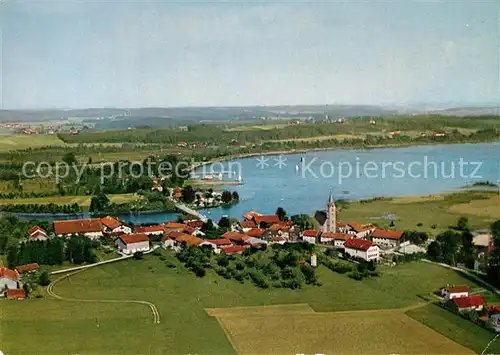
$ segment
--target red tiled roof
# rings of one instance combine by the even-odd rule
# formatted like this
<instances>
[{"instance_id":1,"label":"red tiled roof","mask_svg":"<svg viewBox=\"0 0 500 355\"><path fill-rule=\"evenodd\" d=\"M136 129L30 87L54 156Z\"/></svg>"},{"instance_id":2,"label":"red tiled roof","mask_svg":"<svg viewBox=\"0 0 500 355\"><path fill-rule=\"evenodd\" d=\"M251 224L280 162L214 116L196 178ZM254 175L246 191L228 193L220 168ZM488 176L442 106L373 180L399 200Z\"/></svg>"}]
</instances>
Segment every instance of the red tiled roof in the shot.
<instances>
[{"instance_id":1,"label":"red tiled roof","mask_svg":"<svg viewBox=\"0 0 500 355\"><path fill-rule=\"evenodd\" d=\"M254 228L256 227L256 223L252 220L243 220L245 221L240 221L239 223L242 228Z\"/></svg>"},{"instance_id":2,"label":"red tiled roof","mask_svg":"<svg viewBox=\"0 0 500 355\"><path fill-rule=\"evenodd\" d=\"M443 289L447 290L450 293L463 293L471 291L468 285L454 285L452 286L448 286Z\"/></svg>"},{"instance_id":3,"label":"red tiled roof","mask_svg":"<svg viewBox=\"0 0 500 355\"><path fill-rule=\"evenodd\" d=\"M353 221L348 223L347 224L347 225L354 229L355 232L360 232L364 230L363 227L357 222Z\"/></svg>"},{"instance_id":4,"label":"red tiled roof","mask_svg":"<svg viewBox=\"0 0 500 355\"><path fill-rule=\"evenodd\" d=\"M346 248L355 249L359 250L366 251L371 247L376 245L376 244L367 240L363 239L351 238L344 243L344 247Z\"/></svg>"},{"instance_id":5,"label":"red tiled roof","mask_svg":"<svg viewBox=\"0 0 500 355\"><path fill-rule=\"evenodd\" d=\"M270 224L279 223L280 221L279 217L276 215L261 215L257 216L254 216L254 219L257 224L263 223Z\"/></svg>"},{"instance_id":6,"label":"red tiled roof","mask_svg":"<svg viewBox=\"0 0 500 355\"><path fill-rule=\"evenodd\" d=\"M8 289L7 292L7 297L10 298L24 299L25 297L25 291L22 289Z\"/></svg>"},{"instance_id":7,"label":"red tiled roof","mask_svg":"<svg viewBox=\"0 0 500 355\"><path fill-rule=\"evenodd\" d=\"M321 234L321 238L326 238L338 240L343 240L345 241L350 239L354 237L353 236L352 234L343 233L339 233L325 232Z\"/></svg>"},{"instance_id":8,"label":"red tiled roof","mask_svg":"<svg viewBox=\"0 0 500 355\"><path fill-rule=\"evenodd\" d=\"M149 241L149 239L147 235L143 233L136 233L134 234L123 234L120 236L119 237L125 244L129 244L142 242Z\"/></svg>"},{"instance_id":9,"label":"red tiled roof","mask_svg":"<svg viewBox=\"0 0 500 355\"><path fill-rule=\"evenodd\" d=\"M203 239L197 237L192 235L183 233L178 237L176 239L177 242L184 242L189 245L198 245L202 243L203 241Z\"/></svg>"},{"instance_id":10,"label":"red tiled roof","mask_svg":"<svg viewBox=\"0 0 500 355\"><path fill-rule=\"evenodd\" d=\"M249 238L248 237L248 236L244 234L235 232L227 232L223 234L222 237L233 241L243 241Z\"/></svg>"},{"instance_id":11,"label":"red tiled roof","mask_svg":"<svg viewBox=\"0 0 500 355\"><path fill-rule=\"evenodd\" d=\"M45 230L38 226L32 226L28 231L29 236L33 236L35 234L40 234L44 236L47 236L47 232Z\"/></svg>"},{"instance_id":12,"label":"red tiled roof","mask_svg":"<svg viewBox=\"0 0 500 355\"><path fill-rule=\"evenodd\" d=\"M243 218L247 219L248 220L249 220L255 217L256 216L261 216L261 214L257 212L253 211L250 211L248 212L244 214L243 213Z\"/></svg>"},{"instance_id":13,"label":"red tiled roof","mask_svg":"<svg viewBox=\"0 0 500 355\"><path fill-rule=\"evenodd\" d=\"M265 229L259 228L253 228L246 232L246 233L248 236L253 237L257 237L257 238L261 236L265 231Z\"/></svg>"},{"instance_id":14,"label":"red tiled roof","mask_svg":"<svg viewBox=\"0 0 500 355\"><path fill-rule=\"evenodd\" d=\"M402 238L403 232L399 231L392 230L376 229L375 230L371 235L372 237L377 238L393 239L398 240Z\"/></svg>"},{"instance_id":15,"label":"red tiled roof","mask_svg":"<svg viewBox=\"0 0 500 355\"><path fill-rule=\"evenodd\" d=\"M0 278L4 278L3 277L16 281L20 280L19 279L19 275L13 270L9 269L5 267L0 267Z\"/></svg>"},{"instance_id":16,"label":"red tiled roof","mask_svg":"<svg viewBox=\"0 0 500 355\"><path fill-rule=\"evenodd\" d=\"M336 226L340 228L348 227L347 226L347 224L343 222L336 222Z\"/></svg>"},{"instance_id":17,"label":"red tiled roof","mask_svg":"<svg viewBox=\"0 0 500 355\"><path fill-rule=\"evenodd\" d=\"M102 218L101 217L100 221L103 225L112 230L117 228L123 225L123 223L117 219L113 217L109 216L107 216Z\"/></svg>"},{"instance_id":18,"label":"red tiled roof","mask_svg":"<svg viewBox=\"0 0 500 355\"><path fill-rule=\"evenodd\" d=\"M473 296L461 297L453 298L452 300L458 307L460 309L464 308L477 307L485 304L485 301L482 295L471 295Z\"/></svg>"},{"instance_id":19,"label":"red tiled roof","mask_svg":"<svg viewBox=\"0 0 500 355\"><path fill-rule=\"evenodd\" d=\"M30 263L32 264L28 264L17 266L16 266L15 270L20 273L26 272L35 271L40 269L40 266L36 263Z\"/></svg>"},{"instance_id":20,"label":"red tiled roof","mask_svg":"<svg viewBox=\"0 0 500 355\"><path fill-rule=\"evenodd\" d=\"M279 224L276 223L272 225L269 228L269 230L274 231L278 231L286 229L288 227L283 226Z\"/></svg>"},{"instance_id":21,"label":"red tiled roof","mask_svg":"<svg viewBox=\"0 0 500 355\"><path fill-rule=\"evenodd\" d=\"M489 314L493 314L500 313L500 305L489 305L486 307Z\"/></svg>"},{"instance_id":22,"label":"red tiled roof","mask_svg":"<svg viewBox=\"0 0 500 355\"><path fill-rule=\"evenodd\" d=\"M222 251L227 254L237 253L241 252L246 249L246 246L229 246L231 247L227 247L221 248Z\"/></svg>"},{"instance_id":23,"label":"red tiled roof","mask_svg":"<svg viewBox=\"0 0 500 355\"><path fill-rule=\"evenodd\" d=\"M184 234L183 232L177 231L169 231L171 232L166 232L162 238L162 242L163 241L167 239L176 239L180 236Z\"/></svg>"},{"instance_id":24,"label":"red tiled roof","mask_svg":"<svg viewBox=\"0 0 500 355\"><path fill-rule=\"evenodd\" d=\"M198 228L198 229L202 227L203 225L203 221L199 220L195 220L197 221L193 221L187 222L187 225L194 228Z\"/></svg>"},{"instance_id":25,"label":"red tiled roof","mask_svg":"<svg viewBox=\"0 0 500 355\"><path fill-rule=\"evenodd\" d=\"M186 226L186 224L174 222L168 222L165 226L164 228L169 229L184 229Z\"/></svg>"},{"instance_id":26,"label":"red tiled roof","mask_svg":"<svg viewBox=\"0 0 500 355\"><path fill-rule=\"evenodd\" d=\"M223 238L221 239L206 239L206 241L207 241L216 245L216 246L225 245L232 245L232 242L228 239Z\"/></svg>"},{"instance_id":27,"label":"red tiled roof","mask_svg":"<svg viewBox=\"0 0 500 355\"><path fill-rule=\"evenodd\" d=\"M184 228L183 232L184 231L186 233L191 234L195 232L196 230L196 229L188 225Z\"/></svg>"},{"instance_id":28,"label":"red tiled roof","mask_svg":"<svg viewBox=\"0 0 500 355\"><path fill-rule=\"evenodd\" d=\"M98 232L102 231L102 225L100 219L94 219L68 220L60 221L56 221L53 223L54 229L56 235L73 234L78 234L87 233Z\"/></svg>"},{"instance_id":29,"label":"red tiled roof","mask_svg":"<svg viewBox=\"0 0 500 355\"><path fill-rule=\"evenodd\" d=\"M315 230L304 230L303 233L304 236L311 237L316 237L318 235L319 231Z\"/></svg>"},{"instance_id":30,"label":"red tiled roof","mask_svg":"<svg viewBox=\"0 0 500 355\"><path fill-rule=\"evenodd\" d=\"M139 226L135 228L135 232L138 233L147 233L164 232L165 230L164 226L162 225L154 225L150 226Z\"/></svg>"}]
</instances>

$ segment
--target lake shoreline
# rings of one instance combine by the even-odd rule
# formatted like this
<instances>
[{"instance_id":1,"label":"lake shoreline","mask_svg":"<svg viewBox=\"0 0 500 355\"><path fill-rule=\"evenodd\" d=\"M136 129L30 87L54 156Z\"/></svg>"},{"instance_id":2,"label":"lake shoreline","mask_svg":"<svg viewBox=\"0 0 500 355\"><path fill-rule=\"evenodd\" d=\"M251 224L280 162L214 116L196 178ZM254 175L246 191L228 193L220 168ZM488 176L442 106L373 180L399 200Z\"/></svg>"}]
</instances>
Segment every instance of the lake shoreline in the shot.
<instances>
[{"instance_id":1,"label":"lake shoreline","mask_svg":"<svg viewBox=\"0 0 500 355\"><path fill-rule=\"evenodd\" d=\"M286 150L278 150L268 151L237 154L232 154L225 156L210 159L205 162L197 162L193 165L189 166L186 171L191 172L201 167L212 164L225 162L233 160L264 156L279 155L284 155L303 154L313 152L327 152L361 150L369 150L389 148L407 148L412 147L452 145L472 145L494 143L500 142L500 140L491 140L493 141L471 142L438 142L411 144L387 144L372 146L331 147L319 148L310 148Z\"/></svg>"}]
</instances>

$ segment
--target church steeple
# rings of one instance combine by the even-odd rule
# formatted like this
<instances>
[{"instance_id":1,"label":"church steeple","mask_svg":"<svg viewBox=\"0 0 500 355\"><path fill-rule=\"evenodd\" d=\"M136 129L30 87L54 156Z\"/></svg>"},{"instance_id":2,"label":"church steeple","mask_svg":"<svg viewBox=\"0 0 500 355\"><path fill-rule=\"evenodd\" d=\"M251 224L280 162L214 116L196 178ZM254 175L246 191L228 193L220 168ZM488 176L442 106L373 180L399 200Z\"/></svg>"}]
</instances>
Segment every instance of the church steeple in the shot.
<instances>
[{"instance_id":1,"label":"church steeple","mask_svg":"<svg viewBox=\"0 0 500 355\"><path fill-rule=\"evenodd\" d=\"M324 231L326 232L330 232L335 233L336 231L336 208L331 189L328 201L327 210L327 218L324 225Z\"/></svg>"}]
</instances>

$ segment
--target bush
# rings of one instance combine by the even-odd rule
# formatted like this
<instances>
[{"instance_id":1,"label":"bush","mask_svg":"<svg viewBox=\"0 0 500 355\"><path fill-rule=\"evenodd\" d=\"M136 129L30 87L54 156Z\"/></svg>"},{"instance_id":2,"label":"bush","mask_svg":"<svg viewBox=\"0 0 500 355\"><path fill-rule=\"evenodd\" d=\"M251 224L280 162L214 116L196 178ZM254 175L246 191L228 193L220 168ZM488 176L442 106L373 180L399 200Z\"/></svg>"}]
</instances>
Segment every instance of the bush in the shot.
<instances>
[{"instance_id":1,"label":"bush","mask_svg":"<svg viewBox=\"0 0 500 355\"><path fill-rule=\"evenodd\" d=\"M143 253L141 252L136 252L133 254L133 258L137 260L142 260L143 258Z\"/></svg>"},{"instance_id":2,"label":"bush","mask_svg":"<svg viewBox=\"0 0 500 355\"><path fill-rule=\"evenodd\" d=\"M50 283L50 277L47 271L43 271L39 276L38 283L42 286L48 286Z\"/></svg>"},{"instance_id":3,"label":"bush","mask_svg":"<svg viewBox=\"0 0 500 355\"><path fill-rule=\"evenodd\" d=\"M196 276L202 278L200 277L204 277L206 274L206 272L204 268L199 265L195 265L194 267L193 265L193 270Z\"/></svg>"},{"instance_id":4,"label":"bush","mask_svg":"<svg viewBox=\"0 0 500 355\"><path fill-rule=\"evenodd\" d=\"M348 277L358 281L363 279L363 277L361 273L356 270L353 271L348 273Z\"/></svg>"},{"instance_id":5,"label":"bush","mask_svg":"<svg viewBox=\"0 0 500 355\"><path fill-rule=\"evenodd\" d=\"M269 286L269 284L265 277L262 273L257 270L254 269L249 271L249 275L252 281L257 287L264 288L268 288Z\"/></svg>"}]
</instances>

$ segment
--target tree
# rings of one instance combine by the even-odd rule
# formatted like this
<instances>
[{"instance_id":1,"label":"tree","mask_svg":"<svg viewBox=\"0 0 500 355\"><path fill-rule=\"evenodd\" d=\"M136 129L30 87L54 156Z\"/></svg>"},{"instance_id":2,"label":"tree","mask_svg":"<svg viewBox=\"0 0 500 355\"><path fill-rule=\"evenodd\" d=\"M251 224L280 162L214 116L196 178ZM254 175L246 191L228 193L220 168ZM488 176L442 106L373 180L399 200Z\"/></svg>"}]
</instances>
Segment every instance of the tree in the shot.
<instances>
[{"instance_id":1,"label":"tree","mask_svg":"<svg viewBox=\"0 0 500 355\"><path fill-rule=\"evenodd\" d=\"M7 250L7 264L9 268L13 268L18 265L18 247L15 245L10 245Z\"/></svg>"},{"instance_id":2,"label":"tree","mask_svg":"<svg viewBox=\"0 0 500 355\"><path fill-rule=\"evenodd\" d=\"M226 190L225 189L222 193L221 199L223 203L227 204L231 202L232 202L232 195L230 191Z\"/></svg>"},{"instance_id":3,"label":"tree","mask_svg":"<svg viewBox=\"0 0 500 355\"><path fill-rule=\"evenodd\" d=\"M291 219L294 223L296 225L301 229L305 230L306 229L313 229L316 227L314 218L306 214L298 214L300 215L295 215L291 216Z\"/></svg>"},{"instance_id":4,"label":"tree","mask_svg":"<svg viewBox=\"0 0 500 355\"><path fill-rule=\"evenodd\" d=\"M24 283L23 288L23 289L25 293L25 297L28 297L30 293L31 289L30 290L30 285L28 283Z\"/></svg>"},{"instance_id":5,"label":"tree","mask_svg":"<svg viewBox=\"0 0 500 355\"><path fill-rule=\"evenodd\" d=\"M77 164L77 160L75 154L72 152L68 152L66 153L65 153L62 159L65 163L71 166L71 165L75 165Z\"/></svg>"},{"instance_id":6,"label":"tree","mask_svg":"<svg viewBox=\"0 0 500 355\"><path fill-rule=\"evenodd\" d=\"M235 201L239 201L239 196L238 192L234 191L232 193L232 199Z\"/></svg>"},{"instance_id":7,"label":"tree","mask_svg":"<svg viewBox=\"0 0 500 355\"><path fill-rule=\"evenodd\" d=\"M109 206L110 202L110 201L107 196L103 193L100 193L92 197L89 209L91 213L97 213L95 212L105 211L108 206Z\"/></svg>"},{"instance_id":8,"label":"tree","mask_svg":"<svg viewBox=\"0 0 500 355\"><path fill-rule=\"evenodd\" d=\"M437 241L433 241L428 245L427 252L428 257L432 260L437 261L441 261L442 259L442 254L443 254L441 246Z\"/></svg>"},{"instance_id":9,"label":"tree","mask_svg":"<svg viewBox=\"0 0 500 355\"><path fill-rule=\"evenodd\" d=\"M286 212L282 207L278 207L275 214L278 216L281 221L284 221L286 217Z\"/></svg>"},{"instance_id":10,"label":"tree","mask_svg":"<svg viewBox=\"0 0 500 355\"><path fill-rule=\"evenodd\" d=\"M231 226L231 222L229 218L227 217L223 217L219 220L218 224L220 228L230 228Z\"/></svg>"},{"instance_id":11,"label":"tree","mask_svg":"<svg viewBox=\"0 0 500 355\"><path fill-rule=\"evenodd\" d=\"M500 220L498 220L492 224L490 228L492 233L492 241L493 247L490 254L488 258L488 267L487 269L488 277L491 281L497 285L500 285Z\"/></svg>"},{"instance_id":12,"label":"tree","mask_svg":"<svg viewBox=\"0 0 500 355\"><path fill-rule=\"evenodd\" d=\"M182 200L187 203L192 203L195 199L195 192L193 188L189 185L182 189Z\"/></svg>"},{"instance_id":13,"label":"tree","mask_svg":"<svg viewBox=\"0 0 500 355\"><path fill-rule=\"evenodd\" d=\"M427 233L423 232L415 231L406 231L403 233L403 237L405 241L409 241L414 244L419 245L421 245L425 243L428 239L428 237Z\"/></svg>"},{"instance_id":14,"label":"tree","mask_svg":"<svg viewBox=\"0 0 500 355\"><path fill-rule=\"evenodd\" d=\"M464 216L462 216L458 218L457 223L456 229L461 231L465 231L468 230L468 218Z\"/></svg>"},{"instance_id":15,"label":"tree","mask_svg":"<svg viewBox=\"0 0 500 355\"><path fill-rule=\"evenodd\" d=\"M42 286L48 286L50 283L50 279L49 275L47 271L43 271L39 276L38 283Z\"/></svg>"},{"instance_id":16,"label":"tree","mask_svg":"<svg viewBox=\"0 0 500 355\"><path fill-rule=\"evenodd\" d=\"M208 219L207 222L204 222L201 228L201 231L204 232L210 232L215 230L216 229L214 225L212 220L210 219Z\"/></svg>"}]
</instances>

